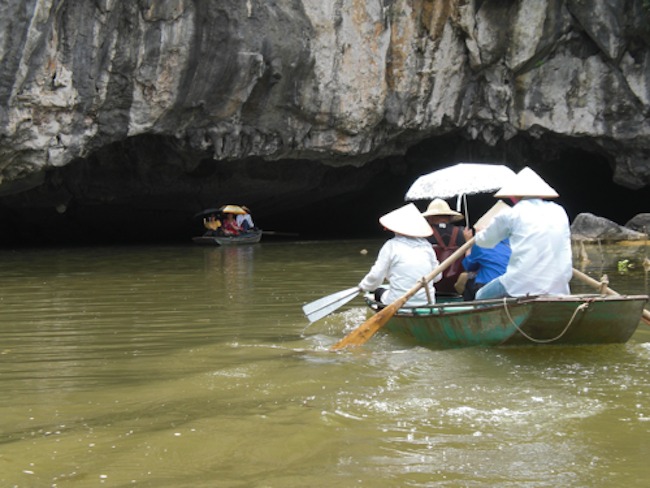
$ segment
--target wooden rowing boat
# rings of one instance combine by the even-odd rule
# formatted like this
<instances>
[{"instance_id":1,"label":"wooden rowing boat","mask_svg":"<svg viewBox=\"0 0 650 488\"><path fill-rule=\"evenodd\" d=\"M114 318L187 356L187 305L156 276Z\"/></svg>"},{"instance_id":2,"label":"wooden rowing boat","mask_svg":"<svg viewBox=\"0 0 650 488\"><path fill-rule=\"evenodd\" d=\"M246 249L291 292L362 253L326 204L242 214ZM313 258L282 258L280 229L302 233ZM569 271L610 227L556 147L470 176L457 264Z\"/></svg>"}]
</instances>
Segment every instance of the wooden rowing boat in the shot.
<instances>
[{"instance_id":1,"label":"wooden rowing boat","mask_svg":"<svg viewBox=\"0 0 650 488\"><path fill-rule=\"evenodd\" d=\"M388 333L413 343L437 349L458 348L476 346L609 344L627 342L639 325L645 305L650 297L646 295L590 295L549 296L463 302L437 303L432 306L400 309L389 321L384 328ZM369 294L365 300L372 310L377 311L382 307Z\"/></svg>"},{"instance_id":2,"label":"wooden rowing boat","mask_svg":"<svg viewBox=\"0 0 650 488\"><path fill-rule=\"evenodd\" d=\"M213 246L218 245L222 246L241 245L260 243L263 231L261 230L257 230L255 231L251 231L235 236L197 236L192 239L194 243L202 245L211 245Z\"/></svg>"}]
</instances>

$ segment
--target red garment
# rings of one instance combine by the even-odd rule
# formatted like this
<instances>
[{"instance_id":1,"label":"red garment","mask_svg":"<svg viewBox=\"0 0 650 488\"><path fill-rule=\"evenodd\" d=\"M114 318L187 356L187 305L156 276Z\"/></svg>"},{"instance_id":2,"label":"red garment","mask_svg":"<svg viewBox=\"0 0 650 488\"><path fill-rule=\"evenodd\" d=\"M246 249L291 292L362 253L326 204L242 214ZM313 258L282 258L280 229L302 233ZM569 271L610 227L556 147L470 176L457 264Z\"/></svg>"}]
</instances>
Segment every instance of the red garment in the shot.
<instances>
[{"instance_id":1,"label":"red garment","mask_svg":"<svg viewBox=\"0 0 650 488\"><path fill-rule=\"evenodd\" d=\"M222 227L223 230L226 235L237 235L243 231L243 229L238 225L234 219L230 220L231 219L226 219L223 224Z\"/></svg>"},{"instance_id":2,"label":"red garment","mask_svg":"<svg viewBox=\"0 0 650 488\"><path fill-rule=\"evenodd\" d=\"M432 224L433 234L428 240L433 243L433 246L440 264L454 253L461 245L465 243L465 239L459 226L448 224L445 229ZM442 294L458 294L454 286L463 270L461 259L456 259L443 273L443 279L436 284L436 290ZM449 238L448 243L444 242L447 235Z\"/></svg>"}]
</instances>

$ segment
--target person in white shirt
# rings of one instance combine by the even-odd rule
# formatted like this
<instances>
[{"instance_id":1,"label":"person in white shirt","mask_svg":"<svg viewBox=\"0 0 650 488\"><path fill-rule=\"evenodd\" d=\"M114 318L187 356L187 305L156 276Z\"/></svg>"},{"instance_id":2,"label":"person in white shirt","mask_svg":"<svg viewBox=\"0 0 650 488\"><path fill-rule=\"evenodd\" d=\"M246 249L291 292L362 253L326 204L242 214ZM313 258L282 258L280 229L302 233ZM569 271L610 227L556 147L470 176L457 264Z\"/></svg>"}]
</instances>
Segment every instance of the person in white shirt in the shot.
<instances>
[{"instance_id":1,"label":"person in white shirt","mask_svg":"<svg viewBox=\"0 0 650 488\"><path fill-rule=\"evenodd\" d=\"M435 269L439 264L435 252L426 238L433 234L430 226L414 204L410 203L381 217L379 221L385 228L394 232L395 237L387 241L380 250L376 261L369 272L358 285L359 289L365 292L375 291L375 298L385 304L390 304L410 290L420 280ZM404 306L421 306L430 303L426 291L423 286ZM435 289L430 281L428 285L430 301L435 303ZM388 290L379 286L385 281L389 282ZM440 273L433 281L439 281L441 277Z\"/></svg>"},{"instance_id":2,"label":"person in white shirt","mask_svg":"<svg viewBox=\"0 0 650 488\"><path fill-rule=\"evenodd\" d=\"M516 205L497 214L487 228L477 233L475 237L475 245L486 248L492 248L504 239L509 237L512 253L505 274L492 280L476 293L476 300L506 297L517 297L529 295L559 295L570 294L569 282L572 276L572 258L569 220L565 211L560 205L542 199L559 197L558 193L530 168L525 167L493 196L500 198L510 198Z\"/></svg>"},{"instance_id":3,"label":"person in white shirt","mask_svg":"<svg viewBox=\"0 0 650 488\"><path fill-rule=\"evenodd\" d=\"M248 213L244 214L237 214L236 219L237 224L245 231L252 230L254 226L251 215L250 216L250 211L245 205L241 207Z\"/></svg>"}]
</instances>

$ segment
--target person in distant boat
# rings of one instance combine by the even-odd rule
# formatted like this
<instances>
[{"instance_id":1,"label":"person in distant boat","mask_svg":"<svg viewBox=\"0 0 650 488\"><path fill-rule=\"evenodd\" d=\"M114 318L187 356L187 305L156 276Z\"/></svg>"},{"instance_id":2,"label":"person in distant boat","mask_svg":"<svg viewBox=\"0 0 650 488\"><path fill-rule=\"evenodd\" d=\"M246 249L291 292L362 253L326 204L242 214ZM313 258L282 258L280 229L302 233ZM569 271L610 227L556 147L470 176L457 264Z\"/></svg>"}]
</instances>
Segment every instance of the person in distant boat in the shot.
<instances>
[{"instance_id":1,"label":"person in distant boat","mask_svg":"<svg viewBox=\"0 0 650 488\"><path fill-rule=\"evenodd\" d=\"M492 248L485 248L478 246L470 247L466 252L465 258L462 261L462 266L469 273L462 292L463 300L470 301L474 300L478 290L482 288L485 284L502 275L506 272L507 267L511 254L509 241L506 237ZM466 242L473 237L471 228L465 228L463 231ZM475 230L479 231L483 229L477 226Z\"/></svg>"},{"instance_id":2,"label":"person in distant boat","mask_svg":"<svg viewBox=\"0 0 650 488\"><path fill-rule=\"evenodd\" d=\"M240 234L243 230L237 223L235 218L232 213L225 213L224 220L222 228L224 235L229 236L236 236Z\"/></svg>"},{"instance_id":3,"label":"person in distant boat","mask_svg":"<svg viewBox=\"0 0 650 488\"><path fill-rule=\"evenodd\" d=\"M204 228L207 229L203 236L215 236L220 234L222 225L221 221L217 218L215 214L210 214L208 217L203 219Z\"/></svg>"},{"instance_id":4,"label":"person in distant boat","mask_svg":"<svg viewBox=\"0 0 650 488\"><path fill-rule=\"evenodd\" d=\"M462 227L453 223L463 219L463 214L452 210L446 201L436 198L430 202L426 211L422 213L432 228L433 233L428 239L433 246L439 260L443 261L447 258L462 245L466 242L464 236ZM462 266L460 260L457 260L448 268L444 271L442 280L435 286L439 293L456 294L454 285L462 272Z\"/></svg>"},{"instance_id":5,"label":"person in distant boat","mask_svg":"<svg viewBox=\"0 0 650 488\"><path fill-rule=\"evenodd\" d=\"M236 221L239 226L245 231L253 230L255 227L250 214L250 210L245 206L240 207L248 213L244 214L238 214L236 217Z\"/></svg>"},{"instance_id":6,"label":"person in distant boat","mask_svg":"<svg viewBox=\"0 0 650 488\"><path fill-rule=\"evenodd\" d=\"M362 280L358 286L361 291L370 292L374 291L376 300L386 304L390 304L410 290L420 279L434 270L439 264L434 250L426 238L431 235L432 229L414 204L410 203L383 216L379 220L384 228L394 232L395 236L384 244L380 250L376 261L369 272ZM435 289L431 282L427 283L428 293L424 286L407 302L405 306L417 306L435 302ZM380 286L386 279L389 284L388 289ZM434 278L433 282L440 280L441 274Z\"/></svg>"},{"instance_id":7,"label":"person in distant boat","mask_svg":"<svg viewBox=\"0 0 650 488\"><path fill-rule=\"evenodd\" d=\"M558 193L530 168L525 167L493 196L500 198L509 198L516 204L496 215L490 224L484 229L477 232L475 238L475 245L484 248L494 247L508 237L512 253L505 273L489 282L477 292L476 299L483 299L532 295L557 295L570 294L569 282L572 276L572 258L569 219L562 206L544 199L559 197Z\"/></svg>"}]
</instances>

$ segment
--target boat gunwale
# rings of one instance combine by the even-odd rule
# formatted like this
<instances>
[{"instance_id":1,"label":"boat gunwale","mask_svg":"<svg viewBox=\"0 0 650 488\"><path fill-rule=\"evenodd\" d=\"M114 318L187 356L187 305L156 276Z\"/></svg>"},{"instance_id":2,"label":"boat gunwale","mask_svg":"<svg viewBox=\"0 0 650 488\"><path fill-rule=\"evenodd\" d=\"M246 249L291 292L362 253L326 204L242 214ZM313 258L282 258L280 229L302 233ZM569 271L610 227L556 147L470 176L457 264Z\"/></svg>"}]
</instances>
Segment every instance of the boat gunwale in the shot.
<instances>
[{"instance_id":1,"label":"boat gunwale","mask_svg":"<svg viewBox=\"0 0 650 488\"><path fill-rule=\"evenodd\" d=\"M251 231L235 236L197 236L192 238L193 242L197 244L208 245L216 245L225 246L247 244L255 244L260 242L263 234L263 230L257 230L255 231Z\"/></svg>"},{"instance_id":2,"label":"boat gunwale","mask_svg":"<svg viewBox=\"0 0 650 488\"><path fill-rule=\"evenodd\" d=\"M470 301L446 302L439 302L429 305L400 308L396 313L395 317L438 317L471 313L481 313L504 307L515 307L529 305L537 303L574 303L624 301L635 301L639 300L650 301L650 295L613 295L591 294L574 294L570 295L542 295ZM380 303L366 294L365 298L367 306L375 312L382 310L386 305Z\"/></svg>"}]
</instances>

